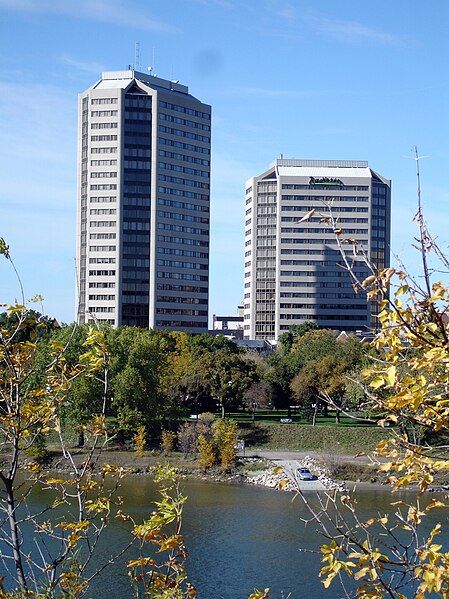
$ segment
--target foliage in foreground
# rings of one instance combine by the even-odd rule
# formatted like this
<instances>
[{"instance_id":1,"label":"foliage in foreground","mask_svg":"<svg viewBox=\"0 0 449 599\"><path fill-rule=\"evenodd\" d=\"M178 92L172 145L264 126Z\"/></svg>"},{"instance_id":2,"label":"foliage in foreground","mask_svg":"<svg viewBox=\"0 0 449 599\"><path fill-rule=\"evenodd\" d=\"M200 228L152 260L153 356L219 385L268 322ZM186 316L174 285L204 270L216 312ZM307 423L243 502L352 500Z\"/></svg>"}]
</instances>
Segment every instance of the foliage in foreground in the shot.
<instances>
[{"instance_id":1,"label":"foliage in foreground","mask_svg":"<svg viewBox=\"0 0 449 599\"><path fill-rule=\"evenodd\" d=\"M368 301L376 302L379 307L380 332L373 343L377 355L362 373L364 392L375 410L385 416L378 424L391 427L390 437L379 442L375 454L378 459L378 470L386 475L392 492L411 487L416 490L416 499L412 501L392 501L392 512L360 520L356 502L351 495L318 497L318 507L312 507L307 498L303 497L310 510L312 521L319 522L322 533L330 541L321 547L323 566L321 573L327 588L335 579L345 585L345 580L352 579L358 584L356 595L363 598L423 599L436 596L449 598L449 553L447 549L447 525L436 524L430 529L425 526L427 515L435 510L448 509L447 495L430 499L422 494L433 484L436 474L449 470L448 444L449 430L449 285L433 279L434 272L448 271L449 262L427 229L419 202L416 219L419 229L418 239L423 268L420 278L413 278L402 268L376 269L356 241L345 237L332 213L323 217L333 229L341 250L345 265L357 289L366 291ZM370 275L363 281L358 280L352 267L361 260L370 270ZM344 589L347 597L354 594Z\"/></svg>"},{"instance_id":2,"label":"foliage in foreground","mask_svg":"<svg viewBox=\"0 0 449 599\"><path fill-rule=\"evenodd\" d=\"M84 335L78 341L82 350L73 352L71 344L79 331L76 326L66 330L62 338L44 338L41 333L48 323L40 320L39 314L28 309L23 295L21 304L8 307L7 318L0 323L0 442L3 461L0 467L0 562L9 580L0 579L0 598L11 599L67 597L73 599L83 596L94 579L134 545L139 547L140 557L127 563L130 576L130 596L163 599L189 599L197 596L194 586L188 582L185 567L187 553L181 532L182 512L185 498L180 491L174 471L166 468L155 472L161 487L161 498L151 516L142 522L133 521L122 509L123 500L120 496L120 483L128 470L110 464L99 467L98 462L102 451L120 431L111 430L105 423L111 400L111 370L117 367L108 346L106 332L92 326L84 328ZM129 541L104 563L94 562L100 538L112 520L117 518L130 525ZM160 337L152 344L146 336L133 350L131 363L127 361L122 371L136 382L135 373L148 364L148 357L160 356ZM42 438L51 433L60 441L61 460L65 466L63 475L52 475L42 467L43 452ZM84 442L90 442L81 458L77 457L65 440L62 423L70 412L78 415ZM29 499L35 487L48 493L48 505L35 511ZM145 448L145 418L137 428L135 443L138 453ZM0 238L0 252L14 267L7 244ZM122 408L121 378L113 389ZM144 384L163 384L164 369L156 382L151 376ZM214 429L229 437L226 421ZM33 530L32 549L23 543ZM255 591L252 599L263 599L268 593ZM222 454L223 464L230 456ZM18 475L25 470L25 478Z\"/></svg>"}]
</instances>

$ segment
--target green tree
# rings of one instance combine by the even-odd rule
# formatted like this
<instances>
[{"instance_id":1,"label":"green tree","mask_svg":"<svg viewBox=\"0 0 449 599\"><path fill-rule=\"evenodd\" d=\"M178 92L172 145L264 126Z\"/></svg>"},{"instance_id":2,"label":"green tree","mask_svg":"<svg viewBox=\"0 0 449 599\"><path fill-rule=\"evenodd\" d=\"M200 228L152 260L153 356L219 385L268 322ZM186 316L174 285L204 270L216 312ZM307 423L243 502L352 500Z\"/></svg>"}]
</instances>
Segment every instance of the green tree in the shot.
<instances>
[{"instance_id":1,"label":"green tree","mask_svg":"<svg viewBox=\"0 0 449 599\"><path fill-rule=\"evenodd\" d=\"M201 370L210 382L210 388L212 393L221 409L223 419L227 411L240 408L242 406L245 392L249 388L253 381L257 379L257 372L255 363L251 360L247 360L240 352L230 352L225 347L212 352L204 352L201 362Z\"/></svg>"},{"instance_id":2,"label":"green tree","mask_svg":"<svg viewBox=\"0 0 449 599\"><path fill-rule=\"evenodd\" d=\"M283 333L279 336L279 342L282 347L284 352L289 353L294 343L297 338L302 336L306 333L310 331L320 329L316 322L312 321L307 321L298 325L291 325L287 331Z\"/></svg>"},{"instance_id":3,"label":"green tree","mask_svg":"<svg viewBox=\"0 0 449 599\"><path fill-rule=\"evenodd\" d=\"M267 409L271 407L273 402L273 387L267 380L261 380L257 381L254 381L247 390L244 396L244 406L252 413L252 420L254 423L256 409Z\"/></svg>"}]
</instances>

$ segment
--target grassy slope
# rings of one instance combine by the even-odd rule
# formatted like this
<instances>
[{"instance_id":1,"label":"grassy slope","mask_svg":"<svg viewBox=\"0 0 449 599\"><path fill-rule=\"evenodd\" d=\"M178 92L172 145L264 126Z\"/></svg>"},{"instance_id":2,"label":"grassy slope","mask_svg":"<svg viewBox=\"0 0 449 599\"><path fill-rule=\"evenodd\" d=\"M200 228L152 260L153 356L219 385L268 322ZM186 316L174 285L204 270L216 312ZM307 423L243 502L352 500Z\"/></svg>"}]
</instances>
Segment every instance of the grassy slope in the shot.
<instances>
[{"instance_id":1,"label":"grassy slope","mask_svg":"<svg viewBox=\"0 0 449 599\"><path fill-rule=\"evenodd\" d=\"M240 424L240 437L244 439L248 447L261 448L268 450L288 450L311 451L332 454L355 454L361 452L368 452L373 450L377 442L389 435L389 431L378 427L350 426L332 426L320 425L314 426L303 424L289 424L285 425L279 424L257 423L253 426L246 424Z\"/></svg>"}]
</instances>

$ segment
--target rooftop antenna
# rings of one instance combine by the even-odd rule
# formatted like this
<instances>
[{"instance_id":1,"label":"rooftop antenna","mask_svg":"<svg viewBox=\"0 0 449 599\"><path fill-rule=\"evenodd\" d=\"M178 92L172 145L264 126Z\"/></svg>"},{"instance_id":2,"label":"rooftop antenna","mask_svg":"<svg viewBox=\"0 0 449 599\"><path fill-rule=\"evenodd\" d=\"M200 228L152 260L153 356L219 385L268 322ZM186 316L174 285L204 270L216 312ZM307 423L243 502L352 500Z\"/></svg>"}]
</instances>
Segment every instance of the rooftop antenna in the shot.
<instances>
[{"instance_id":1,"label":"rooftop antenna","mask_svg":"<svg viewBox=\"0 0 449 599\"><path fill-rule=\"evenodd\" d=\"M141 57L140 42L138 41L136 42L135 43L135 48L134 65L134 69L136 70L140 70L141 66Z\"/></svg>"}]
</instances>

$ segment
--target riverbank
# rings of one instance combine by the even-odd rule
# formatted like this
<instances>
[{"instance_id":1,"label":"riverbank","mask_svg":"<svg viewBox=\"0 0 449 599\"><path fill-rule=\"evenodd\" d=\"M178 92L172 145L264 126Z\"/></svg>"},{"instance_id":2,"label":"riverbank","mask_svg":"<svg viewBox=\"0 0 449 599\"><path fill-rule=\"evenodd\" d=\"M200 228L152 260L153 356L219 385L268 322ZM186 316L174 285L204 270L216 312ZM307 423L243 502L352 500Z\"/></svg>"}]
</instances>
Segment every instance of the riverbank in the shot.
<instances>
[{"instance_id":1,"label":"riverbank","mask_svg":"<svg viewBox=\"0 0 449 599\"><path fill-rule=\"evenodd\" d=\"M334 490L341 491L354 487L368 489L385 488L385 474L378 472L376 466L372 464L367 456L356 457L348 454L330 456L327 452L279 451L254 450L238 456L236 465L231 471L223 472L219 467L204 471L200 466L195 455L184 456L178 452L165 453L157 450L149 451L140 456L133 451L116 449L100 452L95 460L95 468L99 471L105 464L112 464L127 469L130 475L139 476L150 475L154 467L161 464L167 464L177 468L181 477L188 479L195 479L204 481L239 484L247 484L288 491L300 490ZM70 465L59 452L52 451L42 466L44 471L65 473L70 471ZM299 481L296 470L302 467L309 468L315 477L314 481ZM75 449L72 454L75 464L81 465L87 453L80 449ZM440 480L433 486L432 491L446 491L447 480ZM26 464L22 463L20 467L24 468Z\"/></svg>"},{"instance_id":2,"label":"riverbank","mask_svg":"<svg viewBox=\"0 0 449 599\"><path fill-rule=\"evenodd\" d=\"M127 469L129 474L138 476L150 474L154 467L162 463L176 467L182 477L214 482L245 483L277 489L294 490L298 485L305 490L344 490L346 481L351 479L347 476L340 480L336 475L339 467L346 472L357 472L357 466L351 456L339 456L337 460L329 461L329 456L316 454L310 455L305 452L277 452L253 451L246 455L239 455L234 468L230 471L224 472L218 467L205 471L200 467L196 456L184 456L178 452L147 451L141 456L130 450L126 451L117 449L104 451L95 456L95 468L99 471L108 463ZM49 452L48 457L42 465L44 471L65 473L71 469L70 463L58 451ZM309 468L315 476L315 480L302 482L298 480L297 471L301 467ZM72 455L74 463L78 466L82 465L87 453L81 449L74 449ZM371 471L370 478L366 472L362 479L374 481ZM367 464L358 468L370 468ZM26 467L25 461L20 467ZM360 476L353 479L361 480Z\"/></svg>"}]
</instances>

